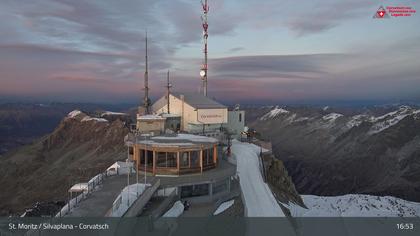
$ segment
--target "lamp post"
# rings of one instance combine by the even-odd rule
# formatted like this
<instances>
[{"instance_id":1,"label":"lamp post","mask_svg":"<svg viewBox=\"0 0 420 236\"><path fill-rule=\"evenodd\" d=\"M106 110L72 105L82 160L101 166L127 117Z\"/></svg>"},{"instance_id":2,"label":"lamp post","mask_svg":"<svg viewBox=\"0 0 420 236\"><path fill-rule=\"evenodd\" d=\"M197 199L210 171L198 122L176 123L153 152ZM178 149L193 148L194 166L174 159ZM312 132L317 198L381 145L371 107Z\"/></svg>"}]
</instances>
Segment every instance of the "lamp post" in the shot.
<instances>
[{"instance_id":1,"label":"lamp post","mask_svg":"<svg viewBox=\"0 0 420 236\"><path fill-rule=\"evenodd\" d=\"M129 208L129 198L130 182L129 184L130 174L131 170L129 164L129 152L128 153L128 157L126 162L127 164L128 169L127 174L127 205ZM129 151L129 149L127 150Z\"/></svg>"},{"instance_id":2,"label":"lamp post","mask_svg":"<svg viewBox=\"0 0 420 236\"><path fill-rule=\"evenodd\" d=\"M144 188L146 188L147 180L147 163L148 157L147 142L147 135L145 138L146 142L145 149L145 160L144 164L145 168L144 175L144 184L145 184Z\"/></svg>"},{"instance_id":3,"label":"lamp post","mask_svg":"<svg viewBox=\"0 0 420 236\"><path fill-rule=\"evenodd\" d=\"M145 153L144 170L144 182L146 188L147 180L147 164L148 156L147 143L148 139L147 138L151 135L148 133L142 134L143 137L145 137Z\"/></svg>"},{"instance_id":4,"label":"lamp post","mask_svg":"<svg viewBox=\"0 0 420 236\"><path fill-rule=\"evenodd\" d=\"M138 161L140 161L140 159L136 157L136 168L135 166L136 172L136 187L137 185L136 193L136 197L138 197L138 190L139 176L138 171L139 171L138 169L139 165ZM136 130L135 135L135 144L137 144L138 138L138 133ZM135 148L134 144L133 147L134 148ZM133 153L134 155L134 151L133 149Z\"/></svg>"}]
</instances>

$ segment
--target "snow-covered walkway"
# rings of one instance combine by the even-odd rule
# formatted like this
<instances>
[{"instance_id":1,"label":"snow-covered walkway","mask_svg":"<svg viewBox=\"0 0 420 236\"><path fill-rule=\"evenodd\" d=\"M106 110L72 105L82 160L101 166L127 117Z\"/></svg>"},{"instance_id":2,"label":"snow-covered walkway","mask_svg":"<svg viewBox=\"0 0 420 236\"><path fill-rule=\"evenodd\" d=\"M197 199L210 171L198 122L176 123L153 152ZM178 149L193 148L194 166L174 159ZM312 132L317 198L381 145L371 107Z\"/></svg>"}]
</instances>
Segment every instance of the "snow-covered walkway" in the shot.
<instances>
[{"instance_id":1,"label":"snow-covered walkway","mask_svg":"<svg viewBox=\"0 0 420 236\"><path fill-rule=\"evenodd\" d=\"M259 169L259 156L260 148L254 144L244 143L234 140L232 144L232 151L237 164L237 171L240 178L240 185L244 197L245 213L247 217L278 217L285 216L267 184L264 182Z\"/></svg>"}]
</instances>

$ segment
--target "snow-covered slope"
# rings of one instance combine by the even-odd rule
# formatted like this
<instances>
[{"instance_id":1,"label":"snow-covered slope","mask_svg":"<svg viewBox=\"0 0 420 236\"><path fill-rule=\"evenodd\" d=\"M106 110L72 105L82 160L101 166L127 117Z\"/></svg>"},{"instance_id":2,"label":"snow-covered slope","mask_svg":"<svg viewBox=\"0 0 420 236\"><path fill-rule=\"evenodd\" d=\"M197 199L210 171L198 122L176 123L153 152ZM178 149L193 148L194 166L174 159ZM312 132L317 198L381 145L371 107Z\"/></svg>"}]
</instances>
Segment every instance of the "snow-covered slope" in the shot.
<instances>
[{"instance_id":1,"label":"snow-covered slope","mask_svg":"<svg viewBox=\"0 0 420 236\"><path fill-rule=\"evenodd\" d=\"M325 114L314 113L312 117L308 117L307 114L302 114L302 112L295 109L289 111L277 106L265 113L258 119L261 121L280 119L283 125L293 125L298 122L305 121L312 121L307 124L316 129L324 129L337 128L345 132L360 125L364 122L371 123L371 127L366 134L371 135L379 133L395 125L408 116L412 116L416 119L420 119L420 110L417 110L409 106L400 106L395 110L376 117L368 113L359 114L351 116L347 116L339 113L333 112ZM328 108L322 110L325 112L331 108ZM339 117L343 122L337 122ZM324 124L326 123L331 125L326 126Z\"/></svg>"},{"instance_id":2,"label":"snow-covered slope","mask_svg":"<svg viewBox=\"0 0 420 236\"><path fill-rule=\"evenodd\" d=\"M398 110L388 113L379 117L374 118L373 121L374 123L369 131L369 134L375 134L380 132L392 126L393 126L399 122L407 116L413 114L415 114L416 111L407 106L401 106Z\"/></svg>"},{"instance_id":3,"label":"snow-covered slope","mask_svg":"<svg viewBox=\"0 0 420 236\"><path fill-rule=\"evenodd\" d=\"M73 118L83 113L79 110L73 110L73 111L69 113L67 117L69 118Z\"/></svg>"},{"instance_id":4,"label":"snow-covered slope","mask_svg":"<svg viewBox=\"0 0 420 236\"><path fill-rule=\"evenodd\" d=\"M326 115L321 118L325 121L332 122L336 120L338 118L343 116L342 114L336 113L330 113Z\"/></svg>"},{"instance_id":5,"label":"snow-covered slope","mask_svg":"<svg viewBox=\"0 0 420 236\"><path fill-rule=\"evenodd\" d=\"M98 122L109 122L108 120L103 118L93 117L87 115L79 110L74 110L67 115L67 119L76 119L82 122L87 122L91 121Z\"/></svg>"},{"instance_id":6,"label":"snow-covered slope","mask_svg":"<svg viewBox=\"0 0 420 236\"><path fill-rule=\"evenodd\" d=\"M303 208L297 205L291 204L286 206L294 217L299 217L303 216L308 217L389 217L420 217L420 203L412 202L397 198L388 196L383 197L368 195L354 194L340 196L328 197L309 195L302 195L304 202L308 209Z\"/></svg>"},{"instance_id":7,"label":"snow-covered slope","mask_svg":"<svg viewBox=\"0 0 420 236\"><path fill-rule=\"evenodd\" d=\"M128 116L128 114L126 113L118 112L106 111L101 114L102 118L104 116Z\"/></svg>"},{"instance_id":8,"label":"snow-covered slope","mask_svg":"<svg viewBox=\"0 0 420 236\"><path fill-rule=\"evenodd\" d=\"M285 216L267 184L263 180L259 167L259 159L258 155L261 148L253 144L244 143L234 140L232 144L232 152L236 158L237 170L240 180L241 189L244 197L245 213L247 217L276 217Z\"/></svg>"},{"instance_id":9,"label":"snow-covered slope","mask_svg":"<svg viewBox=\"0 0 420 236\"><path fill-rule=\"evenodd\" d=\"M91 121L102 122L107 122L109 121L103 118L98 118L87 116L85 117L80 121L85 122Z\"/></svg>"},{"instance_id":10,"label":"snow-covered slope","mask_svg":"<svg viewBox=\"0 0 420 236\"><path fill-rule=\"evenodd\" d=\"M259 119L264 120L266 120L274 118L281 114L286 114L290 112L282 108L279 108L277 105L276 107L264 115Z\"/></svg>"}]
</instances>

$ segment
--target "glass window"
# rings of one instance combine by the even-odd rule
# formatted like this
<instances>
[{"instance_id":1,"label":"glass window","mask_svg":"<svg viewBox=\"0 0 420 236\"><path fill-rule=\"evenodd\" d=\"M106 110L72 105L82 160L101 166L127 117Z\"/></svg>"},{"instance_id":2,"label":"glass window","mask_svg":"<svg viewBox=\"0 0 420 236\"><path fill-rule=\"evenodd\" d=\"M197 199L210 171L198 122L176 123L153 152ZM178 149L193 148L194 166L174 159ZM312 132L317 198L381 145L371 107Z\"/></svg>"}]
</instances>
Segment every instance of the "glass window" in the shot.
<instances>
[{"instance_id":1,"label":"glass window","mask_svg":"<svg viewBox=\"0 0 420 236\"><path fill-rule=\"evenodd\" d=\"M153 151L149 150L147 152L146 158L147 156L147 166L153 166Z\"/></svg>"},{"instance_id":2,"label":"glass window","mask_svg":"<svg viewBox=\"0 0 420 236\"><path fill-rule=\"evenodd\" d=\"M201 151L192 151L190 152L191 158L190 156L191 160L191 167L200 167L200 154L199 152Z\"/></svg>"},{"instance_id":3,"label":"glass window","mask_svg":"<svg viewBox=\"0 0 420 236\"><path fill-rule=\"evenodd\" d=\"M209 163L209 151L210 150L206 149L204 150L203 151L203 165L208 165Z\"/></svg>"},{"instance_id":4,"label":"glass window","mask_svg":"<svg viewBox=\"0 0 420 236\"><path fill-rule=\"evenodd\" d=\"M144 166L144 161L145 159L144 158L145 154L144 156L145 151L142 149L140 149L139 152L139 156L140 164L143 164Z\"/></svg>"},{"instance_id":5,"label":"glass window","mask_svg":"<svg viewBox=\"0 0 420 236\"><path fill-rule=\"evenodd\" d=\"M183 167L189 167L189 152L180 152L180 166Z\"/></svg>"},{"instance_id":6,"label":"glass window","mask_svg":"<svg viewBox=\"0 0 420 236\"><path fill-rule=\"evenodd\" d=\"M193 197L198 196L204 196L209 194L209 184L201 184L199 185L182 186L181 189L181 198Z\"/></svg>"},{"instance_id":7,"label":"glass window","mask_svg":"<svg viewBox=\"0 0 420 236\"><path fill-rule=\"evenodd\" d=\"M147 166L153 166L153 151L146 151L142 149L140 149L139 152L139 156L140 164L139 162L140 167L144 167L145 161L147 158Z\"/></svg>"},{"instance_id":8,"label":"glass window","mask_svg":"<svg viewBox=\"0 0 420 236\"><path fill-rule=\"evenodd\" d=\"M242 113L239 113L239 122L242 122Z\"/></svg>"},{"instance_id":9,"label":"glass window","mask_svg":"<svg viewBox=\"0 0 420 236\"><path fill-rule=\"evenodd\" d=\"M173 152L169 152L165 154L167 154L167 167L175 167L176 169L177 165L177 153Z\"/></svg>"},{"instance_id":10,"label":"glass window","mask_svg":"<svg viewBox=\"0 0 420 236\"><path fill-rule=\"evenodd\" d=\"M209 163L213 163L214 148L212 146L209 150Z\"/></svg>"},{"instance_id":11,"label":"glass window","mask_svg":"<svg viewBox=\"0 0 420 236\"><path fill-rule=\"evenodd\" d=\"M157 152L157 159L156 161L157 167L166 167L166 152Z\"/></svg>"},{"instance_id":12,"label":"glass window","mask_svg":"<svg viewBox=\"0 0 420 236\"><path fill-rule=\"evenodd\" d=\"M176 168L177 166L177 153L173 152L158 152L157 155L157 167L167 167Z\"/></svg>"},{"instance_id":13,"label":"glass window","mask_svg":"<svg viewBox=\"0 0 420 236\"><path fill-rule=\"evenodd\" d=\"M203 164L206 165L213 164L213 156L214 150L213 152L213 147L211 147L211 148L203 150Z\"/></svg>"}]
</instances>

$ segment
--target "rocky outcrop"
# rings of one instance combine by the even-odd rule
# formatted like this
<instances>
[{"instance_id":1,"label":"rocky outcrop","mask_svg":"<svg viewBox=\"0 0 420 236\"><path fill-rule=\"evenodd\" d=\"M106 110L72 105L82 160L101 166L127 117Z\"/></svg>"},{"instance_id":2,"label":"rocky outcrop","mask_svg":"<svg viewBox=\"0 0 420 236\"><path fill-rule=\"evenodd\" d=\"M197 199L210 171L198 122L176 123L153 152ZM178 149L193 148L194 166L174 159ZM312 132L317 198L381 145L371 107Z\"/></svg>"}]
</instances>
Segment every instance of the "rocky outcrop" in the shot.
<instances>
[{"instance_id":1,"label":"rocky outcrop","mask_svg":"<svg viewBox=\"0 0 420 236\"><path fill-rule=\"evenodd\" d=\"M287 204L290 202L301 206L305 206L299 194L296 190L293 182L281 160L276 159L271 157L271 162L268 167L266 172L267 174L267 181L272 191L280 202Z\"/></svg>"}]
</instances>

